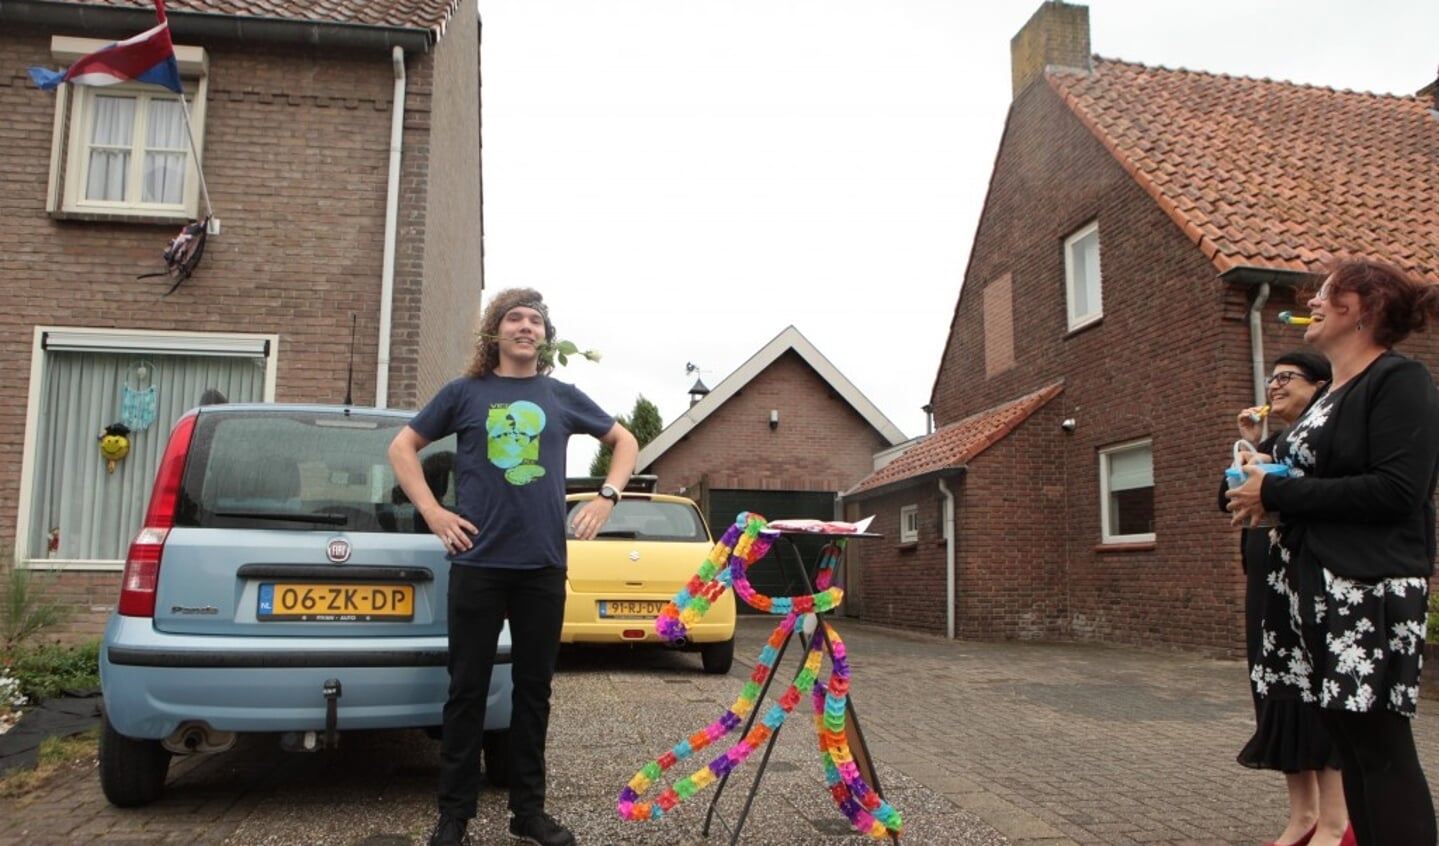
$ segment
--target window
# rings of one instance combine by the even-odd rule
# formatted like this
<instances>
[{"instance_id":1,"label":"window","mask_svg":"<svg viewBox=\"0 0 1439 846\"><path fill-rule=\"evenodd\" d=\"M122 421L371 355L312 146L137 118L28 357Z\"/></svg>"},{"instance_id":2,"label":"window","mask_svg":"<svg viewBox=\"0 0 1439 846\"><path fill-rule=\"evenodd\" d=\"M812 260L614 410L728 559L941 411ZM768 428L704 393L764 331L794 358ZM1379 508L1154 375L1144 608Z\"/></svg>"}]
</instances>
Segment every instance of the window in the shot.
<instances>
[{"instance_id":1,"label":"window","mask_svg":"<svg viewBox=\"0 0 1439 846\"><path fill-rule=\"evenodd\" d=\"M907 505L900 508L900 543L917 543L919 535L919 528L918 509L916 505Z\"/></svg>"},{"instance_id":2,"label":"window","mask_svg":"<svg viewBox=\"0 0 1439 846\"><path fill-rule=\"evenodd\" d=\"M189 128L178 96L163 87L147 84L125 84L106 86L65 85L58 89L47 210L58 216L105 217L122 216L147 220L187 220L199 217L199 171L191 148L203 150L208 75L206 54L202 48L175 46L190 116ZM52 56L62 67L108 43L98 40L56 36L52 40Z\"/></svg>"},{"instance_id":3,"label":"window","mask_svg":"<svg viewBox=\"0 0 1439 846\"><path fill-rule=\"evenodd\" d=\"M234 335L40 327L35 330L16 542L17 557L29 566L88 569L120 569L131 538L141 524L151 488L172 425L185 410L207 401L272 401L275 372L274 337ZM100 434L117 422L128 428L128 451L112 465L100 449Z\"/></svg>"},{"instance_id":4,"label":"window","mask_svg":"<svg viewBox=\"0 0 1439 846\"><path fill-rule=\"evenodd\" d=\"M1130 543L1154 541L1154 489L1152 443L1148 440L1115 446L1100 451L1099 459L1100 466L1102 543Z\"/></svg>"},{"instance_id":5,"label":"window","mask_svg":"<svg viewBox=\"0 0 1439 846\"><path fill-rule=\"evenodd\" d=\"M1068 327L1071 331L1099 320L1102 316L1100 246L1097 222L1091 222L1066 239L1064 247L1065 252L1066 287L1068 306Z\"/></svg>"}]
</instances>

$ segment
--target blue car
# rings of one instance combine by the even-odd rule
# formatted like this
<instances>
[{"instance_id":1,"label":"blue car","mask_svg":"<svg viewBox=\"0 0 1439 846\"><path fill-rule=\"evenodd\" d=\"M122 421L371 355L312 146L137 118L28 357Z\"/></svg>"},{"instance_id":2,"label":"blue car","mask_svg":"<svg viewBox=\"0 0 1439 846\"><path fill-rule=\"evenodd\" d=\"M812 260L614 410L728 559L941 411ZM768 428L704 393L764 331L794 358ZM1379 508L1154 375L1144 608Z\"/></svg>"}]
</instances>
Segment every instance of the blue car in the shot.
<instances>
[{"instance_id":1,"label":"blue car","mask_svg":"<svg viewBox=\"0 0 1439 846\"><path fill-rule=\"evenodd\" d=\"M100 669L105 708L98 763L103 792L114 806L140 806L160 796L172 755L223 752L244 732L276 733L287 748L312 751L335 746L346 730L422 728L438 737L448 685L446 601L449 565L444 549L400 490L387 460L387 446L411 413L351 407L221 403L192 410L176 422L163 457L143 524L129 548L119 601L104 633ZM511 698L510 638L507 626L501 637L489 691L483 764L491 784L506 784ZM453 438L432 443L420 454L427 481L442 503L454 507Z\"/></svg>"}]
</instances>

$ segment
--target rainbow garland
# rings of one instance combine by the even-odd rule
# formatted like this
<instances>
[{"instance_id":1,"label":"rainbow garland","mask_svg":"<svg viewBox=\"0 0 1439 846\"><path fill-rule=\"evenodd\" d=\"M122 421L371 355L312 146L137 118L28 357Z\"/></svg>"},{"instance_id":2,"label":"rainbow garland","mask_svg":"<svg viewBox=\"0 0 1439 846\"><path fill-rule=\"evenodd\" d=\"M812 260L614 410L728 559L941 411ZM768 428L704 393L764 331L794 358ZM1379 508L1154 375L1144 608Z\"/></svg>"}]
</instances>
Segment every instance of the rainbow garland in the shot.
<instances>
[{"instance_id":1,"label":"rainbow garland","mask_svg":"<svg viewBox=\"0 0 1439 846\"><path fill-rule=\"evenodd\" d=\"M656 632L671 642L686 637L687 627L701 618L729 585L749 605L767 613L784 616L760 652L755 669L733 705L719 718L642 768L620 793L617 805L619 816L628 820L658 819L694 794L727 775L776 732L796 706L804 690L810 690L825 782L837 807L859 831L877 839L902 833L902 816L862 779L847 742L846 721L850 671L844 642L827 622L821 621L830 646L831 672L827 685L817 682L824 654L825 637L812 637L806 657L789 688L749 732L721 755L661 793L652 803L637 801L664 772L738 728L752 709L800 615L832 610L841 603L843 591L830 585L845 540L834 540L823 549L816 578L817 594L774 599L755 592L747 577L748 566L763 557L780 533L768 530L763 516L744 511L735 520L696 574L656 618Z\"/></svg>"}]
</instances>

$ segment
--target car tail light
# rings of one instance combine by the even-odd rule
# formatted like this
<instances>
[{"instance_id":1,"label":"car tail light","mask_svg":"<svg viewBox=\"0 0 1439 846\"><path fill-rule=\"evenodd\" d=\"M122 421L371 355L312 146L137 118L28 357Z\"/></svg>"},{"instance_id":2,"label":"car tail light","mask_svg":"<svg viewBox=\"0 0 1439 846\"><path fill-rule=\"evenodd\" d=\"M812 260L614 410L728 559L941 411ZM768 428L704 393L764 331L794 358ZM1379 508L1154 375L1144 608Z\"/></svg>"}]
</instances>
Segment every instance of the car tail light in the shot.
<instances>
[{"instance_id":1,"label":"car tail light","mask_svg":"<svg viewBox=\"0 0 1439 846\"><path fill-rule=\"evenodd\" d=\"M127 616L153 617L159 573L165 542L173 525L187 455L197 416L192 414L181 418L172 432L158 471L143 526L131 542L126 561L117 613Z\"/></svg>"}]
</instances>

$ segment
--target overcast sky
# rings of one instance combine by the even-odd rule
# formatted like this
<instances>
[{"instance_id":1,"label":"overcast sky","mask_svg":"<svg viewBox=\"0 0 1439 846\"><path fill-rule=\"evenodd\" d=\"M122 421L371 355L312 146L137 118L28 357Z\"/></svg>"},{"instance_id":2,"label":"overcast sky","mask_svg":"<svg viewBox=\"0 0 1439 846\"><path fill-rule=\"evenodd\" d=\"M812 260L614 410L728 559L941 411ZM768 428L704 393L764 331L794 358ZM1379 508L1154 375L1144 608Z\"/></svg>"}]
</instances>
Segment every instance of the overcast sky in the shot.
<instances>
[{"instance_id":1,"label":"overcast sky","mask_svg":"<svg viewBox=\"0 0 1439 846\"><path fill-rule=\"evenodd\" d=\"M1041 4L1028 0L478 0L482 23L483 124L487 294L522 284L543 291L562 337L604 353L602 363L572 362L555 375L578 385L612 413L628 413L640 394L657 404L666 426L687 408L692 362L712 388L792 324L908 437L924 433L925 415L1011 97L1009 41ZM1439 63L1439 0L1207 0L1094 0L1090 3L1091 51L1109 59L1374 92L1411 94L1435 78ZM594 442L576 437L570 449L570 475L586 473Z\"/></svg>"}]
</instances>

